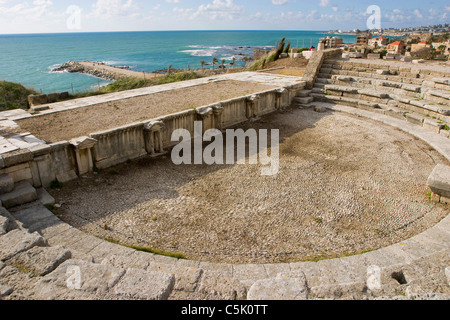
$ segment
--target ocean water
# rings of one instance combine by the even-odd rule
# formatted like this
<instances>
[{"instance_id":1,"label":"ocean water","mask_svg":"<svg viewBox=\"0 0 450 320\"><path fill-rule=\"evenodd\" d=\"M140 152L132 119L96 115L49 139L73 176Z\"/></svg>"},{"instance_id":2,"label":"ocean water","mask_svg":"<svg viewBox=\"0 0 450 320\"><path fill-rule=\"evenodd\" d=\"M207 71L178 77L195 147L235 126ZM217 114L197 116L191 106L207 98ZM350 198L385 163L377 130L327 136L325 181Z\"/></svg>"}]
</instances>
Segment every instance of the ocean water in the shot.
<instances>
[{"instance_id":1,"label":"ocean water","mask_svg":"<svg viewBox=\"0 0 450 320\"><path fill-rule=\"evenodd\" d=\"M57 67L70 60L77 61L87 60L92 61L101 61L114 66L130 66L132 70L150 72L166 68L170 65L176 69L199 68L201 60L211 63L213 56L220 60L225 59L228 63L235 57L237 66L244 66L243 55L251 55L256 48L272 48L284 37L294 46L305 47L316 46L320 38L325 37L321 31L174 31L167 32L130 32L51 34L7 35L0 35L0 80L18 82L45 93L68 91L81 92L105 85L108 81L87 75L62 72L58 73L50 72L53 68ZM354 43L356 36L343 35L344 43Z\"/></svg>"}]
</instances>

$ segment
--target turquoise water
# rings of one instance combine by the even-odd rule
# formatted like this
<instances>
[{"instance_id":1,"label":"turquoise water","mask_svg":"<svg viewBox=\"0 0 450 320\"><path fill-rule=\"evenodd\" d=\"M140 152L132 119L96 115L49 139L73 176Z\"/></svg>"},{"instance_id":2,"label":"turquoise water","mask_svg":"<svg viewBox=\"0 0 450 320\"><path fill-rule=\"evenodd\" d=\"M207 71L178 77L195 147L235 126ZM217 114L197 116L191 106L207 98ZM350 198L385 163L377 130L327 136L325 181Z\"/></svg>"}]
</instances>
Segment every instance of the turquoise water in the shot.
<instances>
[{"instance_id":1,"label":"turquoise water","mask_svg":"<svg viewBox=\"0 0 450 320\"><path fill-rule=\"evenodd\" d=\"M44 93L71 91L77 92L84 91L107 84L106 80L80 74L60 73L49 72L54 68L70 60L79 61L85 60L94 61L102 61L110 65L119 66L125 65L130 66L132 70L149 72L166 68L170 65L177 69L200 68L200 61L204 60L209 64L214 56L220 60L231 61L233 56L237 59L236 66L244 66L243 55L252 54L255 48L273 48L284 36L295 48L298 42L300 47L316 46L320 38L324 37L323 32L299 31L182 31L170 32L126 32L104 33L43 34L21 35L0 35L0 79L24 84ZM355 36L343 35L344 43L354 43Z\"/></svg>"}]
</instances>

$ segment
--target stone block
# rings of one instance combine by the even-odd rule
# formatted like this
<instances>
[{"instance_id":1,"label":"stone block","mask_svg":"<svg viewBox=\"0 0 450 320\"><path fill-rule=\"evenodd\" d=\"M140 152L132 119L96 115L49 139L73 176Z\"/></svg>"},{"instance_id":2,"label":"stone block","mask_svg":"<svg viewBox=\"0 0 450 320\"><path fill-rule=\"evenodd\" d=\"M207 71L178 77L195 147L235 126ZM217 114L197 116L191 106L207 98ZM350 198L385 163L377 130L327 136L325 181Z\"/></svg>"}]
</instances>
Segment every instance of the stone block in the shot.
<instances>
[{"instance_id":1,"label":"stone block","mask_svg":"<svg viewBox=\"0 0 450 320\"><path fill-rule=\"evenodd\" d=\"M368 59L372 60L381 59L381 55L379 54L368 54L367 56L367 60Z\"/></svg>"},{"instance_id":2,"label":"stone block","mask_svg":"<svg viewBox=\"0 0 450 320\"><path fill-rule=\"evenodd\" d=\"M302 104L308 104L314 101L314 98L310 97L297 97L293 100L297 103Z\"/></svg>"},{"instance_id":3,"label":"stone block","mask_svg":"<svg viewBox=\"0 0 450 320\"><path fill-rule=\"evenodd\" d=\"M406 120L411 123L421 126L423 125L424 118L420 116L413 113L407 113L406 116Z\"/></svg>"},{"instance_id":4,"label":"stone block","mask_svg":"<svg viewBox=\"0 0 450 320\"><path fill-rule=\"evenodd\" d=\"M150 271L158 273L173 274L175 278L174 290L190 292L194 292L198 285L201 277L203 273L202 269L191 267L184 267L174 264L150 263L146 271Z\"/></svg>"},{"instance_id":5,"label":"stone block","mask_svg":"<svg viewBox=\"0 0 450 320\"><path fill-rule=\"evenodd\" d=\"M378 69L380 70L376 70L376 73L379 75L390 75L390 70L386 70Z\"/></svg>"},{"instance_id":6,"label":"stone block","mask_svg":"<svg viewBox=\"0 0 450 320\"><path fill-rule=\"evenodd\" d=\"M6 167L10 167L16 165L16 164L20 164L34 160L33 159L33 155L30 151L25 149L21 149L7 154L3 154L3 157L4 163Z\"/></svg>"},{"instance_id":7,"label":"stone block","mask_svg":"<svg viewBox=\"0 0 450 320\"><path fill-rule=\"evenodd\" d=\"M324 113L328 110L323 106L315 106L314 111L318 113Z\"/></svg>"},{"instance_id":8,"label":"stone block","mask_svg":"<svg viewBox=\"0 0 450 320\"><path fill-rule=\"evenodd\" d=\"M128 269L125 274L113 289L114 294L140 300L167 300L167 299L172 291L175 281L174 275L161 273L150 272L140 269Z\"/></svg>"},{"instance_id":9,"label":"stone block","mask_svg":"<svg viewBox=\"0 0 450 320\"><path fill-rule=\"evenodd\" d=\"M423 127L431 131L438 133L440 133L440 131L443 127L444 126L437 121L433 119L426 118L423 123Z\"/></svg>"},{"instance_id":10,"label":"stone block","mask_svg":"<svg viewBox=\"0 0 450 320\"><path fill-rule=\"evenodd\" d=\"M13 292L13 288L9 286L7 286L0 284L0 298L3 298L8 296Z\"/></svg>"},{"instance_id":11,"label":"stone block","mask_svg":"<svg viewBox=\"0 0 450 320\"><path fill-rule=\"evenodd\" d=\"M429 177L427 183L431 190L435 193L445 197L450 198L450 167L444 165L438 164L435 168Z\"/></svg>"},{"instance_id":12,"label":"stone block","mask_svg":"<svg viewBox=\"0 0 450 320\"><path fill-rule=\"evenodd\" d=\"M40 188L36 190L37 192L38 198L41 203L45 206L49 205L53 205L55 204L55 200L44 188Z\"/></svg>"},{"instance_id":13,"label":"stone block","mask_svg":"<svg viewBox=\"0 0 450 320\"><path fill-rule=\"evenodd\" d=\"M31 184L27 182L18 183L12 192L6 194L0 195L0 200L5 208L10 208L34 201L38 199L37 193L35 188Z\"/></svg>"},{"instance_id":14,"label":"stone block","mask_svg":"<svg viewBox=\"0 0 450 320\"><path fill-rule=\"evenodd\" d=\"M281 273L274 279L270 279L260 280L254 283L250 289L247 296L248 300L267 300L271 301L278 300L308 300L308 288L305 275L301 271L296 274L288 273Z\"/></svg>"},{"instance_id":15,"label":"stone block","mask_svg":"<svg viewBox=\"0 0 450 320\"><path fill-rule=\"evenodd\" d=\"M39 246L45 246L46 244L45 240L37 233L31 234L25 231L21 230L13 230L2 236L1 235L0 248L0 260L5 261L20 253L28 250L34 247Z\"/></svg>"},{"instance_id":16,"label":"stone block","mask_svg":"<svg viewBox=\"0 0 450 320\"><path fill-rule=\"evenodd\" d=\"M10 175L6 174L2 174L1 176L0 174L0 194L2 194L11 192L14 188L14 181L12 177Z\"/></svg>"},{"instance_id":17,"label":"stone block","mask_svg":"<svg viewBox=\"0 0 450 320\"><path fill-rule=\"evenodd\" d=\"M7 230L8 222L9 221L7 217L0 216L0 236L6 234Z\"/></svg>"},{"instance_id":18,"label":"stone block","mask_svg":"<svg viewBox=\"0 0 450 320\"><path fill-rule=\"evenodd\" d=\"M34 277L40 276L44 276L55 270L57 267L65 261L71 258L71 252L63 247L60 246L56 247L35 247L27 251L18 254L6 262L9 265L18 267L22 270Z\"/></svg>"},{"instance_id":19,"label":"stone block","mask_svg":"<svg viewBox=\"0 0 450 320\"><path fill-rule=\"evenodd\" d=\"M441 130L440 133L441 136L448 138L450 138L450 131L445 130Z\"/></svg>"},{"instance_id":20,"label":"stone block","mask_svg":"<svg viewBox=\"0 0 450 320\"><path fill-rule=\"evenodd\" d=\"M30 106L40 105L48 103L48 99L47 95L29 95L28 98L28 102Z\"/></svg>"},{"instance_id":21,"label":"stone block","mask_svg":"<svg viewBox=\"0 0 450 320\"><path fill-rule=\"evenodd\" d=\"M445 269L445 273L448 285L450 286L450 267L448 267Z\"/></svg>"},{"instance_id":22,"label":"stone block","mask_svg":"<svg viewBox=\"0 0 450 320\"><path fill-rule=\"evenodd\" d=\"M119 281L125 273L125 270L105 265L94 264L80 260L67 260L54 271L47 275L38 282L34 289L34 299L57 299L65 294L72 291L79 292L83 292L89 294L94 294L100 297L105 294L112 293L112 289Z\"/></svg>"},{"instance_id":23,"label":"stone block","mask_svg":"<svg viewBox=\"0 0 450 320\"><path fill-rule=\"evenodd\" d=\"M220 272L209 271L205 271L203 275L198 289L196 290L200 293L204 294L209 295L217 299L232 300L241 299L246 296L247 290L243 284L237 279L230 276L225 275Z\"/></svg>"}]
</instances>

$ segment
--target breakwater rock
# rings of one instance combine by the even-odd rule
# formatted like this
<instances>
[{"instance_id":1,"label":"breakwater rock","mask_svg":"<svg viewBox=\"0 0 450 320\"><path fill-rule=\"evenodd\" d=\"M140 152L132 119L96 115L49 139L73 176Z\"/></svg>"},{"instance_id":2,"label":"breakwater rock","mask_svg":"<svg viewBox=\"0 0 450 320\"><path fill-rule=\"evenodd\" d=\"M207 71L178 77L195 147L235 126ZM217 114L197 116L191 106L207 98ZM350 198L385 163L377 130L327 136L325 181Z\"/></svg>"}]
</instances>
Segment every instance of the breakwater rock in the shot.
<instances>
[{"instance_id":1,"label":"breakwater rock","mask_svg":"<svg viewBox=\"0 0 450 320\"><path fill-rule=\"evenodd\" d=\"M96 77L113 81L126 76L119 71L124 69L124 67L118 68L117 72L114 67L106 66L104 63L88 62L81 63L79 62L70 61L51 71L56 72L62 72L79 73L88 74Z\"/></svg>"}]
</instances>

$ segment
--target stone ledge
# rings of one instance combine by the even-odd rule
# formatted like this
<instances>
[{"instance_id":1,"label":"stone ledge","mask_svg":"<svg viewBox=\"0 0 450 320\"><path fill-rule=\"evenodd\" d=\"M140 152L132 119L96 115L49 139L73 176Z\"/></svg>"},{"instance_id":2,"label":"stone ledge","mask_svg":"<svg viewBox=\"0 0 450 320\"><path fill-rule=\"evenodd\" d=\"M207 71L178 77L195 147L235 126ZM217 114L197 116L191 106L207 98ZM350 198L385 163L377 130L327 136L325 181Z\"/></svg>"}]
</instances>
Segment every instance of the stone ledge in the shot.
<instances>
[{"instance_id":1,"label":"stone ledge","mask_svg":"<svg viewBox=\"0 0 450 320\"><path fill-rule=\"evenodd\" d=\"M429 177L427 183L430 188L434 193L447 198L450 198L450 167L444 165L438 164L435 168Z\"/></svg>"}]
</instances>

